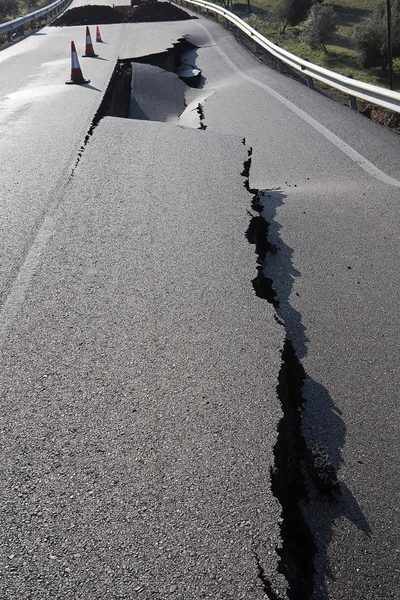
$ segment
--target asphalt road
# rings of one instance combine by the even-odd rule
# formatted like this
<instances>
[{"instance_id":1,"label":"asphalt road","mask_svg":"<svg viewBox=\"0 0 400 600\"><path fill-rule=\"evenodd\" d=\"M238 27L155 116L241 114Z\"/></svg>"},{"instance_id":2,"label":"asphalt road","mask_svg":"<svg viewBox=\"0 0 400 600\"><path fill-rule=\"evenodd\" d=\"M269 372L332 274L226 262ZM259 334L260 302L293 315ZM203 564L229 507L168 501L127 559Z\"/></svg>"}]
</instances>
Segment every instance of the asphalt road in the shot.
<instances>
[{"instance_id":1,"label":"asphalt road","mask_svg":"<svg viewBox=\"0 0 400 600\"><path fill-rule=\"evenodd\" d=\"M0 319L2 419L2 598L252 598L375 599L398 598L399 482L397 463L399 431L398 378L399 136L262 65L217 24L201 19L177 23L103 26L100 59L80 59L90 87L64 86L69 76L69 40L83 36L84 28L46 29L0 53L1 178L5 192L1 199L1 307ZM307 591L299 584L306 572L275 549L294 545L286 525L295 509L281 506L271 473L281 449L282 408L277 388L285 357L281 354L287 337L306 372L300 433L309 447L321 442L337 473L342 495L335 499L320 494L306 478L310 497L300 505L315 544ZM204 78L201 89L185 89L187 109L177 118L182 88L173 76L142 65L135 72L142 112L169 124L108 118L102 120L82 152L82 145L118 57L133 58L164 51L185 34L198 47L195 58ZM259 190L270 244L263 267L276 293L275 305L255 296L251 281L256 275L256 255L245 235L255 208L241 173L251 147L250 187ZM151 92L161 79L169 92L168 111L158 107ZM200 102L206 130L198 132ZM282 475L283 488L293 475L289 470Z\"/></svg>"}]
</instances>

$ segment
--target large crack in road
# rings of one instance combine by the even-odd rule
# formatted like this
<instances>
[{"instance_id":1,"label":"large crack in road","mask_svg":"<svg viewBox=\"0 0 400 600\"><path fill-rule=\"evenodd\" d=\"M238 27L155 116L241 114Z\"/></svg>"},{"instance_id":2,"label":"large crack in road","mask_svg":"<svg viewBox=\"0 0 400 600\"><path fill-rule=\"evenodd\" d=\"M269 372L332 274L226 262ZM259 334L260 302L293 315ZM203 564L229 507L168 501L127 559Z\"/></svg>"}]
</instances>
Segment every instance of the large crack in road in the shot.
<instances>
[{"instance_id":1,"label":"large crack in road","mask_svg":"<svg viewBox=\"0 0 400 600\"><path fill-rule=\"evenodd\" d=\"M306 375L286 330L286 338L282 353L282 360L277 388L277 395L281 403L283 415L278 425L278 436L274 450L275 464L270 473L272 491L282 506L281 545L276 551L279 558L279 571L287 580L287 599L292 600L306 600L312 597L314 586L316 543L304 516L302 506L308 502L308 491L311 481L319 492L332 498L340 490L334 470L326 450L320 441L308 447L302 431L302 411L304 407L303 386ZM89 140L100 120L106 116L144 120L174 121L178 119L186 105L185 99L187 88L203 88L205 79L195 65L196 47L184 38L180 38L172 47L161 53L137 58L118 60L108 86L78 155L76 167ZM264 270L268 254L278 252L277 246L269 241L269 223L263 215L263 203L268 196L268 191L254 190L249 185L252 154L253 149L249 149L242 173L245 187L252 197L249 226L246 233L247 241L255 246L257 276L251 281L255 294L273 306L276 312L276 320L285 330L285 323L279 316L279 300L272 279L266 276ZM144 89L153 93L159 85L161 77L167 75L176 93L171 96L170 109L160 113L153 105L151 95L142 95L139 105L137 90L132 84L135 68L139 81L145 78ZM268 577L256 549L253 549L259 577L270 600L281 600L282 596L274 587L273 577ZM198 129L206 129L203 105L199 102L196 109L199 120Z\"/></svg>"},{"instance_id":2,"label":"large crack in road","mask_svg":"<svg viewBox=\"0 0 400 600\"><path fill-rule=\"evenodd\" d=\"M279 558L279 571L287 581L287 599L292 600L306 600L312 597L314 586L316 544L301 507L308 502L308 489L311 481L319 492L330 497L339 490L337 478L324 446L319 441L309 448L303 435L301 414L304 407L303 388L305 373L286 331L286 339L282 352L282 361L276 393L282 405L283 416L278 425L278 437L274 448L275 464L270 473L272 491L282 506L281 545L276 551ZM196 47L183 37L166 51L152 55L118 61L101 103L78 155L77 164L95 128L104 116L150 120L171 121L178 118L186 104L185 94L188 87L203 88L205 79L195 65ZM252 155L251 147L241 174L244 178L244 186L252 197L249 226L246 232L247 241L255 246L257 276L251 281L255 294L273 306L276 312L276 320L285 330L285 324L279 316L279 301L272 279L266 276L264 270L268 254L278 252L277 246L269 241L269 223L263 215L263 203L268 196L268 191L252 189L249 184ZM142 94L139 105L135 87L133 83L133 69L138 69L137 79L147 79L143 85L144 89L153 93L160 81L161 77L166 75L179 81L179 88L173 83L178 92L171 99L171 108L161 113L153 105L151 95ZM282 600L282 595L275 591L273 577L267 576L255 548L254 551L259 576L269 600ZM206 129L203 105L198 103L196 111L199 118L199 129Z\"/></svg>"},{"instance_id":3,"label":"large crack in road","mask_svg":"<svg viewBox=\"0 0 400 600\"><path fill-rule=\"evenodd\" d=\"M308 524L302 508L308 503L310 486L314 485L317 492L335 502L340 493L340 489L336 474L326 449L320 440L309 446L303 433L302 418L305 402L303 391L306 374L286 330L285 323L279 315L279 299L274 288L274 281L264 274L268 253L276 254L279 250L276 244L270 243L269 232L270 225L263 214L264 206L263 202L268 200L268 191L262 191L250 188L250 177L252 149L249 149L249 159L244 164L245 187L253 196L251 208L256 214L248 213L252 216L246 235L249 243L254 245L257 258L257 275L252 282L256 295L268 301L276 311L276 318L285 330L286 339L282 352L282 361L277 389L277 393L282 406L283 416L278 425L278 437L274 448L275 464L271 471L271 487L282 508L281 536L282 546L276 550L280 558L279 569L288 582L287 595L288 600L309 600L313 596L315 580L315 559L317 548L311 529ZM281 596L274 588L274 581L267 578L256 554L260 578L264 583L266 594L270 600L282 600Z\"/></svg>"}]
</instances>

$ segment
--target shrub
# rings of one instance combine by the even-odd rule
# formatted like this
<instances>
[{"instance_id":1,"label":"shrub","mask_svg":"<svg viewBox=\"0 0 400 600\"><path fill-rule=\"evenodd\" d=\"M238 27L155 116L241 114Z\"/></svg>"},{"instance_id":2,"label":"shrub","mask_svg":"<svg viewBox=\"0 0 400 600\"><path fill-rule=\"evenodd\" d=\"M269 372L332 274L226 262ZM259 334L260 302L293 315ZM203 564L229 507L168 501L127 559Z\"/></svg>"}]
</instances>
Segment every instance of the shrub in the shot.
<instances>
[{"instance_id":1,"label":"shrub","mask_svg":"<svg viewBox=\"0 0 400 600\"><path fill-rule=\"evenodd\" d=\"M301 36L301 40L311 48L315 50L321 48L328 54L326 44L337 29L338 23L337 16L332 5L314 4L311 9L308 17L304 24Z\"/></svg>"},{"instance_id":2,"label":"shrub","mask_svg":"<svg viewBox=\"0 0 400 600\"><path fill-rule=\"evenodd\" d=\"M301 22L305 17L312 4L312 0L276 0L272 9L271 12L272 19L278 28L281 34L285 33L285 31L288 25L293 26Z\"/></svg>"},{"instance_id":3,"label":"shrub","mask_svg":"<svg viewBox=\"0 0 400 600\"><path fill-rule=\"evenodd\" d=\"M388 65L388 37L387 22L386 1L381 0L371 16L365 19L355 28L353 38L358 51L361 64L364 68L369 68L379 66L384 72ZM391 4L392 20L392 49L393 57L400 57L400 0L392 0Z\"/></svg>"}]
</instances>

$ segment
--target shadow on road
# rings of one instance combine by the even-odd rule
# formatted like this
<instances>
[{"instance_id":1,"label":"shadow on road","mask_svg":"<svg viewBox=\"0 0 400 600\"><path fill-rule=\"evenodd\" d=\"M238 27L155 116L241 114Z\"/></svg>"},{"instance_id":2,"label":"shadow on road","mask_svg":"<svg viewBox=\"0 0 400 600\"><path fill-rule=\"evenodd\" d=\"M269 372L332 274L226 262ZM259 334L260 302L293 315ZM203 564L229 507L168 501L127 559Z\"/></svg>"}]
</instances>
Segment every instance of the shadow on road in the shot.
<instances>
[{"instance_id":1,"label":"shadow on road","mask_svg":"<svg viewBox=\"0 0 400 600\"><path fill-rule=\"evenodd\" d=\"M307 357L309 340L302 318L302 314L292 306L293 285L296 278L301 277L301 273L293 266L293 250L282 239L280 234L281 226L277 219L277 209L285 204L287 195L279 190L267 190L259 200L263 208L262 214L268 224L268 239L270 251L266 256L264 267L264 273L272 282L278 304L276 308L277 315L285 327L287 338L292 342L298 361ZM308 500L303 504L303 512L313 535L317 550L314 558L314 592L302 599L313 598L320 600L328 597L327 578L334 579L328 550L336 521L343 518L348 519L367 536L371 536L371 529L355 497L344 482L340 482L340 495L324 494L313 485L309 473L305 475L309 492ZM343 463L342 452L346 436L346 427L341 412L335 404L327 388L305 373L304 383L302 389L304 403L302 413L301 432L308 449L317 444L321 444L329 456L330 463L336 474ZM288 589L288 598L295 598ZM309 470L303 463L304 471Z\"/></svg>"}]
</instances>

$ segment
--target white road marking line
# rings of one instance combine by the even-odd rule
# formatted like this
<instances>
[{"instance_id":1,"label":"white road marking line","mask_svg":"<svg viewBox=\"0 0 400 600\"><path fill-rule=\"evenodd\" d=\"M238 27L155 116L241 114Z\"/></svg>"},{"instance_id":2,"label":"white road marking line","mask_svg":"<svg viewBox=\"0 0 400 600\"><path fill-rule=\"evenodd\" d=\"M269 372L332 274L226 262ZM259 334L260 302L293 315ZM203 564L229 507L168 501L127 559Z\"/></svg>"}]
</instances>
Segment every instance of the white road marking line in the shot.
<instances>
[{"instance_id":1,"label":"white road marking line","mask_svg":"<svg viewBox=\"0 0 400 600\"><path fill-rule=\"evenodd\" d=\"M54 211L51 211L45 218L34 240L22 265L19 270L18 274L12 285L9 293L0 311L0 348L2 347L6 339L8 331L16 319L19 309L25 299L26 293L32 278L38 266L42 254L46 246L54 232Z\"/></svg>"},{"instance_id":2,"label":"white road marking line","mask_svg":"<svg viewBox=\"0 0 400 600\"><path fill-rule=\"evenodd\" d=\"M346 155L362 169L370 175L382 182L395 187L400 188L400 181L386 174L345 142L316 120L294 104L267 85L252 77L242 72L219 47L213 37L203 24L198 24L204 31L216 50L231 69L239 76L264 90L310 125L327 139Z\"/></svg>"}]
</instances>

